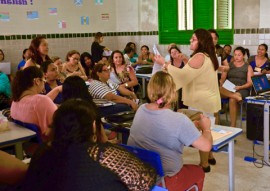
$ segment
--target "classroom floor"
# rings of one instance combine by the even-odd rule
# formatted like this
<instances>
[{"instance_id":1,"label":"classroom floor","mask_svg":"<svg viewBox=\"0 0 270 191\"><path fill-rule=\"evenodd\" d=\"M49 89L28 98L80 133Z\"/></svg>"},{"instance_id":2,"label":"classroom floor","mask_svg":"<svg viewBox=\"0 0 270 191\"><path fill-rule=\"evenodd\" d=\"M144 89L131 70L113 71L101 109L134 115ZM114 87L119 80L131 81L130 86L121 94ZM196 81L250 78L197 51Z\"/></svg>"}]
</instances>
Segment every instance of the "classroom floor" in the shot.
<instances>
[{"instance_id":1,"label":"classroom floor","mask_svg":"<svg viewBox=\"0 0 270 191\"><path fill-rule=\"evenodd\" d=\"M253 156L253 141L248 140L246 137L246 121L243 121L242 128L243 126L243 133L235 139L238 141L235 144L235 191L266 191L270 190L270 182L269 184L270 176L270 167L257 164L253 164L252 162L248 162L244 161L244 156ZM223 152L213 153L217 161L217 165L211 166L211 173L206 173L204 187L203 191L214 191L212 190L229 191L228 182L228 154ZM191 164L199 164L199 155L197 150L193 148L185 147L184 156L184 162ZM255 148L256 154L263 155L263 145L256 145ZM225 113L221 117L221 124L228 125L225 119ZM256 157L260 159L263 157Z\"/></svg>"}]
</instances>

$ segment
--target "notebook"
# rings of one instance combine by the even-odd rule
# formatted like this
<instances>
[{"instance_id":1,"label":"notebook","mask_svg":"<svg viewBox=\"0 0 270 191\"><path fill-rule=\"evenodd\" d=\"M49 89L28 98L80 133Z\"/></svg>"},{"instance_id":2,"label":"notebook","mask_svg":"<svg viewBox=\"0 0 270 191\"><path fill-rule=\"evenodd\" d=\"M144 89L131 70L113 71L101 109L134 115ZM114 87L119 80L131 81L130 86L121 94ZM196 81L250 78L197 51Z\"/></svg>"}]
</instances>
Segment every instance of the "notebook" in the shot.
<instances>
[{"instance_id":1,"label":"notebook","mask_svg":"<svg viewBox=\"0 0 270 191\"><path fill-rule=\"evenodd\" d=\"M264 73L263 75L259 75L251 77L251 78L253 85L256 95L269 95L270 97L270 84L266 75Z\"/></svg>"},{"instance_id":2,"label":"notebook","mask_svg":"<svg viewBox=\"0 0 270 191\"><path fill-rule=\"evenodd\" d=\"M11 74L11 63L9 62L0 62L0 71L8 75Z\"/></svg>"}]
</instances>

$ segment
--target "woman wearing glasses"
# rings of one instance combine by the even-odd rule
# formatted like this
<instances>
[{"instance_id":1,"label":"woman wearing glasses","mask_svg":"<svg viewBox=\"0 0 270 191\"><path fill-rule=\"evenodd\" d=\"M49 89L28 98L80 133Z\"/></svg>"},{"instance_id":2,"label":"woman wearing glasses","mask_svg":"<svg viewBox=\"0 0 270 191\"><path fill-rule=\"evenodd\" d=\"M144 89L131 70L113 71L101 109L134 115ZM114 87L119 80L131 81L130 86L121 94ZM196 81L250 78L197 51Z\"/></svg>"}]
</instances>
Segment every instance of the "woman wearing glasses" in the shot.
<instances>
[{"instance_id":1,"label":"woman wearing glasses","mask_svg":"<svg viewBox=\"0 0 270 191\"><path fill-rule=\"evenodd\" d=\"M62 71L66 76L66 77L71 76L75 76L73 75L79 76L84 80L86 81L89 78L86 75L84 70L80 62L80 54L79 52L75 50L72 50L68 52L66 56L66 63L64 63Z\"/></svg>"},{"instance_id":2,"label":"woman wearing glasses","mask_svg":"<svg viewBox=\"0 0 270 191\"><path fill-rule=\"evenodd\" d=\"M217 73L219 66L215 51L213 39L209 31L202 29L198 29L194 31L194 32L190 40L190 48L193 52L190 59L185 66L181 70L175 67L166 62L164 58L160 56L155 56L156 63L163 64L164 69L166 69L170 75L171 74L176 85L176 90L182 87L183 91L183 95L182 99L184 104L188 106L190 109L197 110L204 112L208 117L214 118L214 113L218 112L221 108L221 97L220 97ZM200 164L205 172L210 172L211 169L209 164L215 165L216 161L212 153L213 152L204 152L200 151ZM181 53L179 56L182 57Z\"/></svg>"},{"instance_id":3,"label":"woman wearing glasses","mask_svg":"<svg viewBox=\"0 0 270 191\"><path fill-rule=\"evenodd\" d=\"M57 107L49 97L45 95L39 94L44 91L44 81L45 83L43 72L38 67L34 66L30 66L22 70L17 71L16 75L13 81L12 88L12 97L13 101L11 107L11 117L16 120L27 123L35 124L40 128L41 134L43 140L47 140L47 136L49 135L49 129L48 127L51 123L53 114L57 108Z\"/></svg>"},{"instance_id":4,"label":"woman wearing glasses","mask_svg":"<svg viewBox=\"0 0 270 191\"><path fill-rule=\"evenodd\" d=\"M106 65L106 64L97 63L99 64L95 65L94 69L92 73L92 77L93 81L90 83L89 87L89 91L93 98L96 99L106 99L110 101L112 101L116 103L120 103L129 105L133 110L137 110L138 105L133 100L137 99L136 94L135 96L134 92L130 91L124 87L114 83L110 80L110 71ZM123 96L127 96L131 98L132 99L130 99L123 97ZM119 95L118 94L119 91L122 96Z\"/></svg>"}]
</instances>

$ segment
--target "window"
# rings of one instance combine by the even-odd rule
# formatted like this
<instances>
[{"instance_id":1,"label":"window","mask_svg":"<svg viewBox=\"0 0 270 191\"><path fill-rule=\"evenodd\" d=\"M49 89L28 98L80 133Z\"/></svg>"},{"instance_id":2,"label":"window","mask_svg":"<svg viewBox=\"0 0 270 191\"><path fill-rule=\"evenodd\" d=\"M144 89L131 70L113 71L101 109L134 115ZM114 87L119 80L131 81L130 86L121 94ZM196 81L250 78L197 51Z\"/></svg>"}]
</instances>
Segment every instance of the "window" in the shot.
<instances>
[{"instance_id":1,"label":"window","mask_svg":"<svg viewBox=\"0 0 270 191\"><path fill-rule=\"evenodd\" d=\"M217 29L231 29L232 27L232 0L214 0L214 28Z\"/></svg>"},{"instance_id":2,"label":"window","mask_svg":"<svg viewBox=\"0 0 270 191\"><path fill-rule=\"evenodd\" d=\"M178 0L178 29L181 30L193 30L193 0Z\"/></svg>"},{"instance_id":3,"label":"window","mask_svg":"<svg viewBox=\"0 0 270 191\"><path fill-rule=\"evenodd\" d=\"M194 30L198 28L203 28L208 29L212 28L216 29L220 36L219 43L222 44L233 44L233 6L234 0L171 0L158 0L159 24L159 44L168 44L174 42L178 44L189 44L189 40Z\"/></svg>"}]
</instances>

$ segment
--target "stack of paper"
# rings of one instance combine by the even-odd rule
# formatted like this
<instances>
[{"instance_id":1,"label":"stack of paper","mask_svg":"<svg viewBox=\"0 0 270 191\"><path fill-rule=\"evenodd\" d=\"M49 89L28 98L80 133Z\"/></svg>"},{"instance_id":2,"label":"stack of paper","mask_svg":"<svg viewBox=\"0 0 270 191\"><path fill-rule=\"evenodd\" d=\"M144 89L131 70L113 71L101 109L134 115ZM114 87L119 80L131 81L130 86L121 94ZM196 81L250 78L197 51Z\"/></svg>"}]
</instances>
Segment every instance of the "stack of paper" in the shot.
<instances>
[{"instance_id":1,"label":"stack of paper","mask_svg":"<svg viewBox=\"0 0 270 191\"><path fill-rule=\"evenodd\" d=\"M228 90L228 91L235 92L236 92L235 88L235 84L234 84L228 80L226 80L223 85L222 87Z\"/></svg>"},{"instance_id":2,"label":"stack of paper","mask_svg":"<svg viewBox=\"0 0 270 191\"><path fill-rule=\"evenodd\" d=\"M228 135L232 133L231 131L227 131L217 128L211 128L211 132L213 139L213 141L217 140Z\"/></svg>"}]
</instances>

